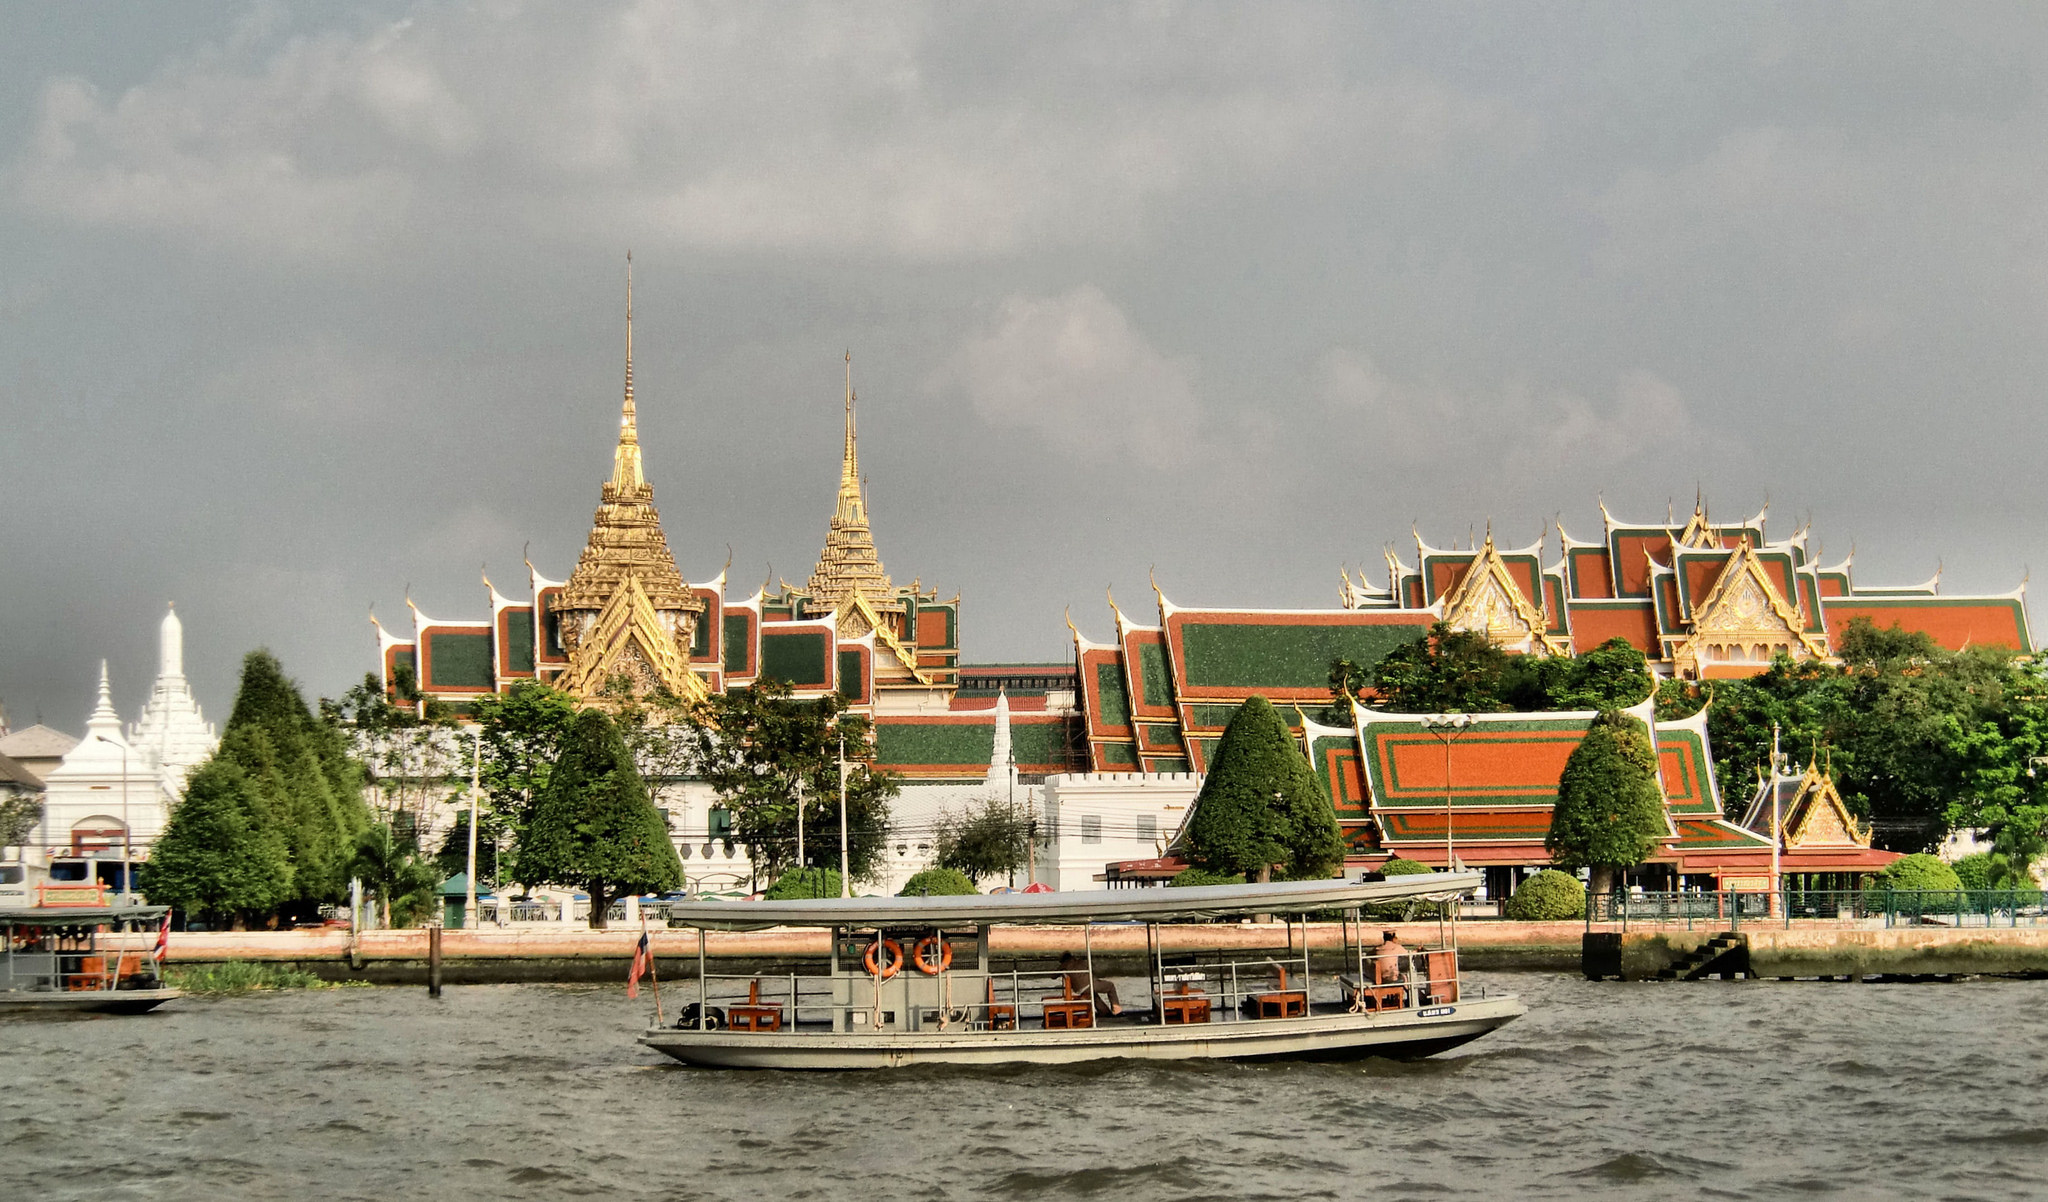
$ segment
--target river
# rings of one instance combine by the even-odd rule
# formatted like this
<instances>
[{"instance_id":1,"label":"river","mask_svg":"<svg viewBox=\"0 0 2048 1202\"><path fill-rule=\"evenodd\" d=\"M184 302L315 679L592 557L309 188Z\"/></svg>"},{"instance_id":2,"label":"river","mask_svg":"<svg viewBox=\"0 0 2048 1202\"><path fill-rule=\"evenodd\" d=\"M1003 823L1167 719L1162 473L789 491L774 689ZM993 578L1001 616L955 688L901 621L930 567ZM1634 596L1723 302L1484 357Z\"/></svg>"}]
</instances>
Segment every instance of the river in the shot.
<instances>
[{"instance_id":1,"label":"river","mask_svg":"<svg viewBox=\"0 0 2048 1202\"><path fill-rule=\"evenodd\" d=\"M1428 1062L1336 1065L1143 1064L822 1075L702 1071L673 1066L633 1041L646 1007L615 988L522 985L451 988L436 1002L421 989L359 988L183 1000L151 1017L0 1021L0 1195L10 1199L646 1198L650 1199L963 1198L1245 1199L1699 1197L2039 1198L2048 1192L2048 982L1988 981L1938 985L1588 983L1569 975L1471 974L1467 980L1522 994L1532 1011L1495 1035Z\"/></svg>"}]
</instances>

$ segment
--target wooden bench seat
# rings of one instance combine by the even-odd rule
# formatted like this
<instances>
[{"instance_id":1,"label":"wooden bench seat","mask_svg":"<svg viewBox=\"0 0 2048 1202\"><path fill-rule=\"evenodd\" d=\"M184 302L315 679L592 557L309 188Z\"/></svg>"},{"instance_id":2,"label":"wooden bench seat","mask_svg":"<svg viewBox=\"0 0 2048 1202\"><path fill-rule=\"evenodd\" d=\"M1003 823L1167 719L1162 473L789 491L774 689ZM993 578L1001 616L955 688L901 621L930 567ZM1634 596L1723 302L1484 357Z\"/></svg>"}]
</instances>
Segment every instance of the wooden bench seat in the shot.
<instances>
[{"instance_id":1,"label":"wooden bench seat","mask_svg":"<svg viewBox=\"0 0 2048 1202\"><path fill-rule=\"evenodd\" d=\"M782 1005L778 1003L763 1003L760 999L760 984L758 980L750 981L748 1001L744 1004L736 1004L728 1008L728 1022L731 1029L741 1031L768 1032L781 1031L783 1022Z\"/></svg>"}]
</instances>

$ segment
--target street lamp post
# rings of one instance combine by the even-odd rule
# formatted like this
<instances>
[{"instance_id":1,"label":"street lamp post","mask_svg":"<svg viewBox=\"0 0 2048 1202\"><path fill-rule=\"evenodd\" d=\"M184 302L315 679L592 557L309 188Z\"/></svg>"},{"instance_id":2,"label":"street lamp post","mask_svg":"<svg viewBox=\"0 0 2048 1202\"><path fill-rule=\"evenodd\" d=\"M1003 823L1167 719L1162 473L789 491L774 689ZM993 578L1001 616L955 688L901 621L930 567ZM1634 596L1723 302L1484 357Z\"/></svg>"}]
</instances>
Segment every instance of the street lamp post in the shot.
<instances>
[{"instance_id":1,"label":"street lamp post","mask_svg":"<svg viewBox=\"0 0 2048 1202\"><path fill-rule=\"evenodd\" d=\"M849 765L845 753L845 736L843 730L839 736L839 810L841 889L840 898L845 899L850 898L850 851L847 814Z\"/></svg>"},{"instance_id":2,"label":"street lamp post","mask_svg":"<svg viewBox=\"0 0 2048 1202\"><path fill-rule=\"evenodd\" d=\"M1451 743L1454 738L1468 729L1473 721L1472 715L1464 713L1446 714L1425 715L1421 720L1421 725L1441 741L1444 748L1445 778L1446 857L1445 871L1454 871L1458 866L1455 850L1451 758Z\"/></svg>"},{"instance_id":3,"label":"street lamp post","mask_svg":"<svg viewBox=\"0 0 2048 1202\"><path fill-rule=\"evenodd\" d=\"M473 731L473 752L467 846L467 857L464 926L473 929L478 925L477 908L477 865L481 745L483 729L479 724Z\"/></svg>"},{"instance_id":4,"label":"street lamp post","mask_svg":"<svg viewBox=\"0 0 2048 1202\"><path fill-rule=\"evenodd\" d=\"M1017 777L1014 749L1008 755L1007 771L1008 783L1008 833L1013 837L1016 829L1015 788ZM1009 854L1005 857L1011 860L1008 872L1008 881L1010 888L1015 889L1014 844L1011 844Z\"/></svg>"},{"instance_id":5,"label":"street lamp post","mask_svg":"<svg viewBox=\"0 0 2048 1202\"><path fill-rule=\"evenodd\" d=\"M118 742L95 733L94 738L116 747L120 751L122 760L121 811L123 846L123 871L121 879L121 899L124 904L133 891L132 876L132 845L129 800L129 773L128 746L123 742Z\"/></svg>"}]
</instances>

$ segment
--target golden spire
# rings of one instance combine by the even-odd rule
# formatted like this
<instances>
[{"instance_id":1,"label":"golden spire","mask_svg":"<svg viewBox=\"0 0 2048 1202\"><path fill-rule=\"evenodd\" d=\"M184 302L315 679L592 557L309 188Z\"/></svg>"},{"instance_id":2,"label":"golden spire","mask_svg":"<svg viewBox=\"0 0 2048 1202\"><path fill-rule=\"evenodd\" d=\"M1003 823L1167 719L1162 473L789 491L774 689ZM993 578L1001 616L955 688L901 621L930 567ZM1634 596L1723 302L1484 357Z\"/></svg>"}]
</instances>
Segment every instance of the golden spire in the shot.
<instances>
[{"instance_id":1,"label":"golden spire","mask_svg":"<svg viewBox=\"0 0 2048 1202\"><path fill-rule=\"evenodd\" d=\"M856 393L851 383L850 350L846 354L845 419L842 477L835 511L830 522L825 547L808 584L809 594L820 605L835 607L857 592L874 604L887 601L893 587L879 560L865 510L864 485L858 465L855 409Z\"/></svg>"},{"instance_id":2,"label":"golden spire","mask_svg":"<svg viewBox=\"0 0 2048 1202\"><path fill-rule=\"evenodd\" d=\"M627 255L625 365L623 402L619 437L611 483L614 489L624 492L644 487L645 479L637 436L637 418L633 386L632 363L632 288L631 255Z\"/></svg>"}]
</instances>

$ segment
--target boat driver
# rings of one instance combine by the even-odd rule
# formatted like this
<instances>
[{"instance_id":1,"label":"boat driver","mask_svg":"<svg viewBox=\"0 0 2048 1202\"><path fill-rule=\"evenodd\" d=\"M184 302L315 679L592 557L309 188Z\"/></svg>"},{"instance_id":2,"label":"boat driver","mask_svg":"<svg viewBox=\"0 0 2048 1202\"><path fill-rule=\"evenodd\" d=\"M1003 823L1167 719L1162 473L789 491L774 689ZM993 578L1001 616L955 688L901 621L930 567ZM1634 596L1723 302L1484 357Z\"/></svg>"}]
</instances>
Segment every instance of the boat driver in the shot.
<instances>
[{"instance_id":1,"label":"boat driver","mask_svg":"<svg viewBox=\"0 0 2048 1202\"><path fill-rule=\"evenodd\" d=\"M1065 977L1068 991L1078 997L1090 997L1091 974L1081 959L1070 951L1062 954L1059 963L1059 970ZM1096 1014L1102 1016L1120 1015L1122 1011L1119 995L1113 982L1105 980L1094 984L1092 993Z\"/></svg>"}]
</instances>

